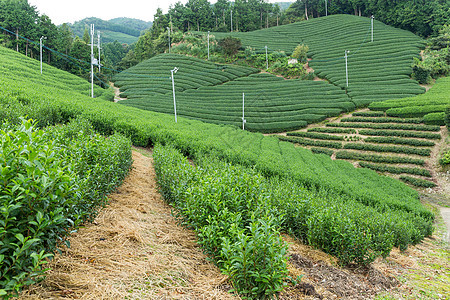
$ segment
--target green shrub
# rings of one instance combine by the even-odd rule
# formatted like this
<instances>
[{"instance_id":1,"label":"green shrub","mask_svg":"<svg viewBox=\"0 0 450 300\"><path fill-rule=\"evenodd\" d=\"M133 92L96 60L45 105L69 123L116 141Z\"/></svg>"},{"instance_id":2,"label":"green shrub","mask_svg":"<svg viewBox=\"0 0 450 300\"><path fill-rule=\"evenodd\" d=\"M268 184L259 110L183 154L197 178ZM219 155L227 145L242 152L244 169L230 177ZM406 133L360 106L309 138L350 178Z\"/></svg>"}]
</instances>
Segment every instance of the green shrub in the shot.
<instances>
[{"instance_id":1,"label":"green shrub","mask_svg":"<svg viewBox=\"0 0 450 300\"><path fill-rule=\"evenodd\" d=\"M446 166L450 164L450 150L448 150L442 154L440 160L439 158L439 162L442 166Z\"/></svg>"},{"instance_id":2,"label":"green shrub","mask_svg":"<svg viewBox=\"0 0 450 300\"><path fill-rule=\"evenodd\" d=\"M368 123L370 124L364 123L327 123L326 126L329 127L334 127L357 128L361 128L384 129L402 130L423 131L440 131L440 127L435 125L424 125L402 124L374 124Z\"/></svg>"},{"instance_id":3,"label":"green shrub","mask_svg":"<svg viewBox=\"0 0 450 300\"><path fill-rule=\"evenodd\" d=\"M380 163L385 163L400 164L404 163L409 164L424 165L425 161L422 159L417 159L408 157L394 156L390 156L370 154L365 154L357 152L341 151L336 152L336 159L344 159L361 160Z\"/></svg>"},{"instance_id":4,"label":"green shrub","mask_svg":"<svg viewBox=\"0 0 450 300\"><path fill-rule=\"evenodd\" d=\"M381 117L376 118L372 117L352 117L350 118L343 118L342 117L341 122L358 122L379 123L407 123L418 124L423 123L423 119L421 118L415 118L403 119L399 118Z\"/></svg>"},{"instance_id":5,"label":"green shrub","mask_svg":"<svg viewBox=\"0 0 450 300\"><path fill-rule=\"evenodd\" d=\"M374 111L368 111L366 112L356 112L352 114L352 116L367 117L385 117L385 113L384 112Z\"/></svg>"},{"instance_id":6,"label":"green shrub","mask_svg":"<svg viewBox=\"0 0 450 300\"><path fill-rule=\"evenodd\" d=\"M303 63L307 61L309 48L307 45L301 44L302 45L298 45L294 50L291 56L291 57L296 59L300 62L304 62Z\"/></svg>"},{"instance_id":7,"label":"green shrub","mask_svg":"<svg viewBox=\"0 0 450 300\"><path fill-rule=\"evenodd\" d=\"M430 113L426 114L423 118L424 119L424 123L430 125L435 125L444 126L445 124L445 112L438 112L436 113Z\"/></svg>"},{"instance_id":8,"label":"green shrub","mask_svg":"<svg viewBox=\"0 0 450 300\"><path fill-rule=\"evenodd\" d=\"M436 186L436 184L435 183L430 181L417 178L408 176L400 176L400 180L401 180L414 186L420 187L431 188Z\"/></svg>"},{"instance_id":9,"label":"green shrub","mask_svg":"<svg viewBox=\"0 0 450 300\"><path fill-rule=\"evenodd\" d=\"M431 141L427 141L415 139L409 139L394 137L369 137L364 139L365 142L375 143L396 144L404 145L419 146L426 146L431 147L435 145L435 143Z\"/></svg>"},{"instance_id":10,"label":"green shrub","mask_svg":"<svg viewBox=\"0 0 450 300\"><path fill-rule=\"evenodd\" d=\"M381 136L406 137L415 138L436 139L441 139L441 135L438 133L421 132L411 131L406 131L384 130L368 130L360 129L358 133L362 135Z\"/></svg>"},{"instance_id":11,"label":"green shrub","mask_svg":"<svg viewBox=\"0 0 450 300\"><path fill-rule=\"evenodd\" d=\"M218 44L221 48L224 54L228 56L234 56L241 47L241 42L239 38L237 38L230 36L225 37L225 38L218 41Z\"/></svg>"},{"instance_id":12,"label":"green shrub","mask_svg":"<svg viewBox=\"0 0 450 300\"><path fill-rule=\"evenodd\" d=\"M54 128L44 131L35 129L31 121L23 120L21 125L2 130L0 158L1 172L0 182L2 186L0 205L0 291L10 296L17 294L23 286L31 284L44 275L46 261L70 232L84 222L94 218L98 209L106 203L106 194L113 190L124 178L131 165L131 148L128 140L118 135L107 139L93 133L91 127L82 121L76 121L66 126Z\"/></svg>"},{"instance_id":13,"label":"green shrub","mask_svg":"<svg viewBox=\"0 0 450 300\"><path fill-rule=\"evenodd\" d=\"M395 146L383 146L367 144L353 143L348 143L344 145L344 149L350 149L370 151L379 152L387 152L398 153L411 154L415 154L423 156L428 156L431 154L431 150L429 149L407 147L401 146L403 147Z\"/></svg>"},{"instance_id":14,"label":"green shrub","mask_svg":"<svg viewBox=\"0 0 450 300\"><path fill-rule=\"evenodd\" d=\"M332 135L318 133L310 132L287 132L286 135L289 136L293 136L304 137L313 139L330 140L338 140L342 141L344 140L344 136Z\"/></svg>"},{"instance_id":15,"label":"green shrub","mask_svg":"<svg viewBox=\"0 0 450 300\"><path fill-rule=\"evenodd\" d=\"M333 155L334 151L329 149L321 148L312 147L311 150L313 153L318 154L324 154L331 157Z\"/></svg>"},{"instance_id":16,"label":"green shrub","mask_svg":"<svg viewBox=\"0 0 450 300\"><path fill-rule=\"evenodd\" d=\"M315 132L334 133L338 133L351 134L355 134L358 132L354 129L338 128L317 127L313 128L308 129L308 132Z\"/></svg>"},{"instance_id":17,"label":"green shrub","mask_svg":"<svg viewBox=\"0 0 450 300\"><path fill-rule=\"evenodd\" d=\"M382 172L386 172L394 174L400 174L404 173L418 175L427 177L431 177L431 172L425 169L415 168L400 167L390 166L378 164L377 165L364 162L359 162L359 165L364 168L368 168L377 171Z\"/></svg>"},{"instance_id":18,"label":"green shrub","mask_svg":"<svg viewBox=\"0 0 450 300\"><path fill-rule=\"evenodd\" d=\"M298 137L281 136L277 136L277 138L283 141L286 141L299 144L302 145L315 146L329 148L341 149L342 147L342 143L336 142L325 141L315 140L306 139Z\"/></svg>"}]
</instances>

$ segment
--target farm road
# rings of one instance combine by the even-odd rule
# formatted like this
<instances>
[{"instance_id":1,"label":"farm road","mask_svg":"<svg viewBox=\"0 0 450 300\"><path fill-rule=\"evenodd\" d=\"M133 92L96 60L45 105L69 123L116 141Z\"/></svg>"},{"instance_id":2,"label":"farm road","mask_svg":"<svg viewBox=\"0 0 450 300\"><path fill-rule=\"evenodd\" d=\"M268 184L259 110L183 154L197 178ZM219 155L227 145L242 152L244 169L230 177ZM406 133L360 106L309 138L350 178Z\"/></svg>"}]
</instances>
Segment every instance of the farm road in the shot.
<instances>
[{"instance_id":1,"label":"farm road","mask_svg":"<svg viewBox=\"0 0 450 300\"><path fill-rule=\"evenodd\" d=\"M441 214L445 223L447 228L447 232L445 238L450 244L450 208L443 207L442 209L441 207Z\"/></svg>"}]
</instances>

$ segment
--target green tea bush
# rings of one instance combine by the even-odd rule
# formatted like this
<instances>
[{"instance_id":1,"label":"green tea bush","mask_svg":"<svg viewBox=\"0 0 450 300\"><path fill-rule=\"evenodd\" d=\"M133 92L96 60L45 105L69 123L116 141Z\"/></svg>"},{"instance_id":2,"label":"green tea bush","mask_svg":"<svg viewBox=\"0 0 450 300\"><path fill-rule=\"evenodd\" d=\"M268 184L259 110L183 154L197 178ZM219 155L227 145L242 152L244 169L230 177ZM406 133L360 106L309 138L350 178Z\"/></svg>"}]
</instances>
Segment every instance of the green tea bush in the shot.
<instances>
[{"instance_id":1,"label":"green tea bush","mask_svg":"<svg viewBox=\"0 0 450 300\"><path fill-rule=\"evenodd\" d=\"M361 135L380 136L406 137L414 138L435 139L441 139L441 135L438 133L421 132L411 131L406 131L384 130L370 130L360 129L359 132Z\"/></svg>"},{"instance_id":2,"label":"green tea bush","mask_svg":"<svg viewBox=\"0 0 450 300\"><path fill-rule=\"evenodd\" d=\"M445 124L445 112L438 112L434 113L430 113L426 114L423 118L425 124L431 125L435 125L444 126Z\"/></svg>"},{"instance_id":3,"label":"green tea bush","mask_svg":"<svg viewBox=\"0 0 450 300\"><path fill-rule=\"evenodd\" d=\"M408 157L396 156L390 156L370 154L365 154L357 152L341 151L336 152L336 159L343 159L360 160L380 163L405 164L425 165L425 161L422 159L417 159Z\"/></svg>"},{"instance_id":4,"label":"green tea bush","mask_svg":"<svg viewBox=\"0 0 450 300\"><path fill-rule=\"evenodd\" d=\"M324 141L318 140L314 140L306 139L298 137L281 136L277 136L279 140L295 143L302 145L315 146L329 148L341 149L342 147L342 143L336 142Z\"/></svg>"},{"instance_id":5,"label":"green tea bush","mask_svg":"<svg viewBox=\"0 0 450 300\"><path fill-rule=\"evenodd\" d=\"M388 124L354 123L327 123L326 126L329 127L333 127L356 128L360 128L383 129L404 130L419 131L440 131L440 127L435 125L423 125L401 124Z\"/></svg>"},{"instance_id":6,"label":"green tea bush","mask_svg":"<svg viewBox=\"0 0 450 300\"><path fill-rule=\"evenodd\" d=\"M416 168L398 167L383 165L377 164L377 165L364 162L359 162L359 165L364 168L368 168L377 171L382 172L386 172L394 174L400 174L404 173L423 176L427 177L431 177L431 172L425 169Z\"/></svg>"},{"instance_id":7,"label":"green tea bush","mask_svg":"<svg viewBox=\"0 0 450 300\"><path fill-rule=\"evenodd\" d=\"M384 112L374 111L368 111L366 112L356 112L352 114L352 116L367 117L385 117L385 113Z\"/></svg>"},{"instance_id":8,"label":"green tea bush","mask_svg":"<svg viewBox=\"0 0 450 300\"><path fill-rule=\"evenodd\" d=\"M31 284L43 276L45 271L44 266L60 242L75 228L84 222L92 219L96 215L98 208L106 203L105 195L111 191L123 180L131 165L131 146L128 140L118 135L107 139L93 133L91 127L82 121L78 121L66 126L49 129L45 131L36 129L31 122L23 120L21 124L1 131L0 164L0 183L2 187L0 205L0 292L7 297L17 294L23 286Z\"/></svg>"},{"instance_id":9,"label":"green tea bush","mask_svg":"<svg viewBox=\"0 0 450 300\"><path fill-rule=\"evenodd\" d=\"M379 152L390 152L395 153L414 154L422 156L428 156L432 153L430 149L416 148L409 147L389 146L383 146L367 144L352 143L348 143L344 145L344 149L350 149L370 151Z\"/></svg>"},{"instance_id":10,"label":"green tea bush","mask_svg":"<svg viewBox=\"0 0 450 300\"><path fill-rule=\"evenodd\" d=\"M442 166L446 166L450 164L450 150L448 150L442 154L440 160L439 158L439 162Z\"/></svg>"},{"instance_id":11,"label":"green tea bush","mask_svg":"<svg viewBox=\"0 0 450 300\"><path fill-rule=\"evenodd\" d=\"M436 186L436 184L435 183L430 181L417 178L408 176L400 176L400 180L401 180L414 186L420 187L431 188Z\"/></svg>"},{"instance_id":12,"label":"green tea bush","mask_svg":"<svg viewBox=\"0 0 450 300\"><path fill-rule=\"evenodd\" d=\"M344 140L344 136L333 135L325 134L310 132L287 132L286 135L289 136L293 136L304 137L313 139L330 140L338 140L342 141Z\"/></svg>"},{"instance_id":13,"label":"green tea bush","mask_svg":"<svg viewBox=\"0 0 450 300\"><path fill-rule=\"evenodd\" d=\"M234 289L247 299L268 299L283 289L283 282L288 272L286 264L287 258L287 246L282 240L277 230L280 225L278 218L267 214L264 193L260 186L264 181L263 177L254 172L248 172L244 169L220 162L207 160L200 163L201 167L193 167L181 153L172 147L155 146L154 150L155 168L159 185L164 196L178 211L177 215L188 226L194 229L198 234L199 242L215 260L223 272L229 276L232 282Z\"/></svg>"},{"instance_id":14,"label":"green tea bush","mask_svg":"<svg viewBox=\"0 0 450 300\"><path fill-rule=\"evenodd\" d=\"M317 127L313 128L308 129L308 132L314 132L333 133L338 133L351 134L355 134L358 132L354 129L338 128Z\"/></svg>"},{"instance_id":15,"label":"green tea bush","mask_svg":"<svg viewBox=\"0 0 450 300\"><path fill-rule=\"evenodd\" d=\"M311 150L313 153L318 154L324 154L331 157L333 155L334 151L329 149L313 147L312 146Z\"/></svg>"},{"instance_id":16,"label":"green tea bush","mask_svg":"<svg viewBox=\"0 0 450 300\"><path fill-rule=\"evenodd\" d=\"M395 144L405 145L418 146L426 146L431 147L435 145L435 143L431 141L420 140L416 139L409 139L394 137L369 137L363 140L366 142L376 143Z\"/></svg>"},{"instance_id":17,"label":"green tea bush","mask_svg":"<svg viewBox=\"0 0 450 300\"><path fill-rule=\"evenodd\" d=\"M359 122L380 123L407 123L418 124L423 123L423 119L421 118L415 118L403 119L399 118L381 117L376 118L372 117L352 117L350 118L343 118L342 117L341 122Z\"/></svg>"}]
</instances>

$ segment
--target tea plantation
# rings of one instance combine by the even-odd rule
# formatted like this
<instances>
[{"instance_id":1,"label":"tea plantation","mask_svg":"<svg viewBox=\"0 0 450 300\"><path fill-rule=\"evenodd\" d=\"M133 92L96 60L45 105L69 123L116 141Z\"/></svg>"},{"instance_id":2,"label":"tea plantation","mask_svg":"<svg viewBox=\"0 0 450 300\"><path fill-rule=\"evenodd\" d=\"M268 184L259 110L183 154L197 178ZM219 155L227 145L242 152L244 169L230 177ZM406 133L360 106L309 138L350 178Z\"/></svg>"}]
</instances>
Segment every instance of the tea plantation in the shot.
<instances>
[{"instance_id":1,"label":"tea plantation","mask_svg":"<svg viewBox=\"0 0 450 300\"><path fill-rule=\"evenodd\" d=\"M284 51L290 54L298 44L305 44L309 46L309 56L312 60L308 63L315 71L316 75L343 89L345 88L355 105L363 106L375 101L405 97L424 93L424 89L415 81L410 79L412 58L419 55L420 49L424 47L424 41L410 32L394 28L374 20L374 41L371 43L371 25L369 18L360 17L349 15L332 15L327 17L315 18L307 21L244 33L233 33L232 35L241 39L244 47L249 46L257 50L262 50L266 45L273 51ZM345 49L350 51L348 59L349 85L346 89L345 63L344 56ZM218 38L222 38L231 34L228 33L213 33Z\"/></svg>"},{"instance_id":2,"label":"tea plantation","mask_svg":"<svg viewBox=\"0 0 450 300\"><path fill-rule=\"evenodd\" d=\"M344 161L333 161L326 155L317 155L306 149L295 147L292 143L280 142L277 138L241 130L233 126L210 124L182 117L175 123L171 115L143 110L107 101L112 96L111 91L96 90L97 98L89 98L89 83L62 71L46 66L42 76L39 72L39 63L13 51L0 47L0 117L9 136L15 136L23 115L35 119L36 128L66 123L75 118L81 121L70 123L70 130L48 135L48 140L61 143L62 164L71 163L70 171L79 169L79 183L94 188L84 190L90 195L103 195L112 188L108 180L102 180L102 167L110 170L115 183L122 179L129 162L129 143L117 134L126 135L136 147L170 143L172 148L158 148L159 182L165 194L174 196L182 206L177 208L195 223L203 235L202 244L206 249L216 249L224 266L224 272L229 272L236 287L248 274L248 270L234 269L232 262L238 257L242 259L247 248L241 247L243 240L264 250L276 249L280 255L264 261L267 270L256 270L256 274L262 278L277 271L282 278L273 278L274 285L264 284L265 280L258 280L258 288L253 295L244 285L239 291L255 299L262 293L271 294L279 290L285 267L284 246L279 237L279 231L290 232L304 241L338 257L341 264L368 264L379 256L386 256L394 246L404 249L421 241L432 233L433 214L420 204L417 192L397 180L379 175L370 169L358 169ZM21 288L10 279L19 273L26 278L40 267L33 264L33 257L40 260L46 251L33 254L32 245L37 242L31 232L23 231L20 236L8 222L11 217L6 211L20 195L5 193L2 189L0 235L8 237L8 247L0 247L0 294ZM209 214L210 226L205 226L204 215L195 211L195 195L209 195L210 188L230 192L229 186L237 187L232 192L249 201L229 203L229 215L235 219ZM26 257L28 265L20 265L11 273L10 262L15 261L15 246L30 249ZM14 215L17 220L39 224L42 217L52 214L36 211L22 220ZM250 182L267 187L258 191L248 189L247 185L235 186L235 182ZM67 210L64 199L55 203L50 199L54 213ZM218 231L213 225L222 226L223 219L233 226L230 230ZM87 122L99 133L112 137L105 139L95 134L84 134L90 127ZM56 222L53 232L66 232L67 222L58 227ZM0 158L15 154L3 146ZM251 80L255 76L229 81L231 87L243 80ZM8 139L8 143L26 143L26 138ZM340 99L341 91L330 88L329 93ZM194 167L187 163L185 156L189 157L202 168ZM68 211L84 214L75 203ZM11 181L6 184L27 184L31 181ZM79 137L74 147L65 146ZM252 203L257 204L261 211L252 210ZM75 158L84 153L80 164ZM197 90L213 88L206 84ZM84 207L89 207L89 201L81 201ZM47 153L51 157L52 149L49 145ZM203 197L214 204L215 199ZM189 93L192 88L186 87L185 93ZM405 126L413 124L396 124L396 126ZM260 232L269 233L262 238ZM83 148L86 143L93 146ZM2 167L2 174L8 170ZM220 209L214 212L226 213ZM262 259L269 257L261 254Z\"/></svg>"}]
</instances>

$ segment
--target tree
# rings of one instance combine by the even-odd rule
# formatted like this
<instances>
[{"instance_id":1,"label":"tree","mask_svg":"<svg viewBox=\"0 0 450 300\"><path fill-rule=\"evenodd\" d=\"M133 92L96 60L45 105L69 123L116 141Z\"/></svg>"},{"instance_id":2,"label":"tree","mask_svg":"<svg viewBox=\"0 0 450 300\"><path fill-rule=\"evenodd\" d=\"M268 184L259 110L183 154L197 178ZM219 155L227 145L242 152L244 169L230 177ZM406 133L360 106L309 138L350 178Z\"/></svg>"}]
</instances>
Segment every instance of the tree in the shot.
<instances>
[{"instance_id":1,"label":"tree","mask_svg":"<svg viewBox=\"0 0 450 300\"><path fill-rule=\"evenodd\" d=\"M223 53L228 56L234 56L242 46L241 43L240 39L230 36L226 37L226 38L219 40L218 44L222 49Z\"/></svg>"}]
</instances>

